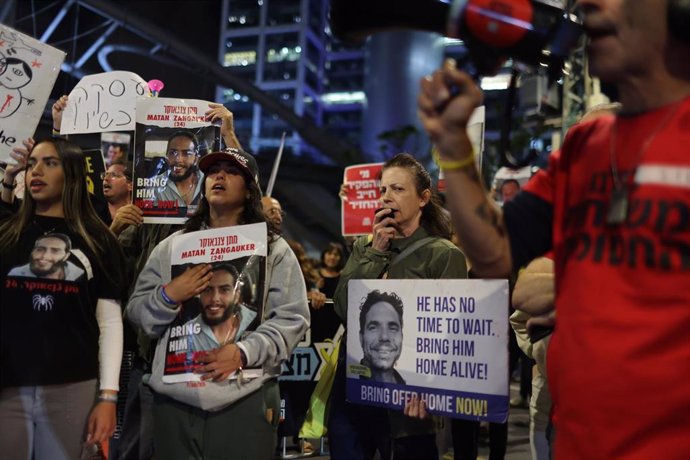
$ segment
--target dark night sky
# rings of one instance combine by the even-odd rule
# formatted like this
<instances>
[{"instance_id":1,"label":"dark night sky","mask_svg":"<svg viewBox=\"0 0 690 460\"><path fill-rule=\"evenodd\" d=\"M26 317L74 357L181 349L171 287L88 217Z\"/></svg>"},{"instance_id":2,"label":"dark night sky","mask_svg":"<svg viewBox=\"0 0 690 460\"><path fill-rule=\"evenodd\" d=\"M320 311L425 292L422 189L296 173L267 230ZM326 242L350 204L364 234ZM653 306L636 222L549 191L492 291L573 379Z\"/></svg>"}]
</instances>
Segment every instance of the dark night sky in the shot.
<instances>
[{"instance_id":1,"label":"dark night sky","mask_svg":"<svg viewBox=\"0 0 690 460\"><path fill-rule=\"evenodd\" d=\"M222 4L221 0L118 0L111 2L135 17L143 17L172 34L178 39L197 48L198 52L215 60L217 55ZM192 69L170 65L156 62L147 57L127 52L113 52L108 55L108 61L114 70L133 71L146 80L157 78L167 84L161 95L167 97L179 97L201 99L215 99L215 82ZM102 23L105 19L81 9L77 20L76 9L74 5L48 42L67 53L66 62L71 63L98 38L104 29L78 39L76 43L70 39L77 27L79 35ZM11 26L30 35L40 35L47 25L55 16L64 3L47 0L34 0L33 2L18 0L15 18L17 22ZM123 28L118 28L106 43L115 44L135 45L149 48L151 43L137 37ZM68 92L76 85L77 80L61 72L54 89L52 98ZM103 71L94 55L84 66L85 73L97 73ZM32 11L39 11L35 18L31 17Z\"/></svg>"}]
</instances>

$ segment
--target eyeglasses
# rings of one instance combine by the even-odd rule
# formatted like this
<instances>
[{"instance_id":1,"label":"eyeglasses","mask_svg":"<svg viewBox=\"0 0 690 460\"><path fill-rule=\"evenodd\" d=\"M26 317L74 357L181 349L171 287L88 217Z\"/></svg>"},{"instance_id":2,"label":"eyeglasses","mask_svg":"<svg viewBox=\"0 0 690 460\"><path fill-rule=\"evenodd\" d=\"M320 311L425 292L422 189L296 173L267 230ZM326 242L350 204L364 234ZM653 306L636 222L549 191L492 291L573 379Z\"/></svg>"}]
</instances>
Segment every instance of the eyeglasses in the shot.
<instances>
[{"instance_id":1,"label":"eyeglasses","mask_svg":"<svg viewBox=\"0 0 690 460\"><path fill-rule=\"evenodd\" d=\"M176 158L188 159L186 158L197 156L197 152L194 150L188 150L190 149L184 150L170 149L167 153L167 157L178 159Z\"/></svg>"},{"instance_id":2,"label":"eyeglasses","mask_svg":"<svg viewBox=\"0 0 690 460\"><path fill-rule=\"evenodd\" d=\"M109 177L114 179L126 177L126 175L122 173L110 172L102 172L100 175L101 180L104 180Z\"/></svg>"},{"instance_id":3,"label":"eyeglasses","mask_svg":"<svg viewBox=\"0 0 690 460\"><path fill-rule=\"evenodd\" d=\"M270 208L266 213L267 215L272 216L280 215L283 218L287 217L286 216L286 212L277 208Z\"/></svg>"}]
</instances>

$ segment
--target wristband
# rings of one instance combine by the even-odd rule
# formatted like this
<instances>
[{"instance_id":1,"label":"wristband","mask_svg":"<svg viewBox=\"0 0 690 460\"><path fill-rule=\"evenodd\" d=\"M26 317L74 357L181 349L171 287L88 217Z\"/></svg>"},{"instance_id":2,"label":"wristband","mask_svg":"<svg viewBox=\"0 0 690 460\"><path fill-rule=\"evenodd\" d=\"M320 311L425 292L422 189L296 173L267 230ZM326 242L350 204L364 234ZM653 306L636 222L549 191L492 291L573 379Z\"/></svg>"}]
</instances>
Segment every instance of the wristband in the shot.
<instances>
[{"instance_id":1,"label":"wristband","mask_svg":"<svg viewBox=\"0 0 690 460\"><path fill-rule=\"evenodd\" d=\"M118 398L117 394L105 393L100 393L98 397L98 401L101 402L117 403L118 399Z\"/></svg>"},{"instance_id":2,"label":"wristband","mask_svg":"<svg viewBox=\"0 0 690 460\"><path fill-rule=\"evenodd\" d=\"M246 367L247 365L247 358L245 353L243 349L239 347L238 347L240 354L241 363L241 367Z\"/></svg>"},{"instance_id":3,"label":"wristband","mask_svg":"<svg viewBox=\"0 0 690 460\"><path fill-rule=\"evenodd\" d=\"M475 157L474 150L472 150L472 153L465 158L461 160L453 161L447 161L440 159L439 155L435 148L432 151L432 155L435 163L444 171L457 170L462 169L474 163L475 161Z\"/></svg>"},{"instance_id":4,"label":"wristband","mask_svg":"<svg viewBox=\"0 0 690 460\"><path fill-rule=\"evenodd\" d=\"M14 189L15 185L16 184L7 184L3 179L2 184L2 186L5 188L10 189Z\"/></svg>"},{"instance_id":5,"label":"wristband","mask_svg":"<svg viewBox=\"0 0 690 460\"><path fill-rule=\"evenodd\" d=\"M163 301L172 306L175 306L179 304L176 302L168 296L165 290L165 286L161 286L161 296L163 300Z\"/></svg>"},{"instance_id":6,"label":"wristband","mask_svg":"<svg viewBox=\"0 0 690 460\"><path fill-rule=\"evenodd\" d=\"M55 136L60 136L60 130L58 130L53 127L52 130L52 135Z\"/></svg>"}]
</instances>

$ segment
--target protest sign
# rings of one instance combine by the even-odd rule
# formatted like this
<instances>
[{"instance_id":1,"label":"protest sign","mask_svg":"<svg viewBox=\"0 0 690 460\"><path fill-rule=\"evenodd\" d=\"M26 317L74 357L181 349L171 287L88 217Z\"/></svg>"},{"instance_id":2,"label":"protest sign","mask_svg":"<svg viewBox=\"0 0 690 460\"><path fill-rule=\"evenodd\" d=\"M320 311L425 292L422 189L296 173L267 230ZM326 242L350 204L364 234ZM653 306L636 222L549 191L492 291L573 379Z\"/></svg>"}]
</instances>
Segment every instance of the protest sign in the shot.
<instances>
[{"instance_id":1,"label":"protest sign","mask_svg":"<svg viewBox=\"0 0 690 460\"><path fill-rule=\"evenodd\" d=\"M65 53L4 25L0 24L0 161L15 163L10 154L13 147L22 145L23 140L33 136L40 120L63 61L65 57Z\"/></svg>"},{"instance_id":2,"label":"protest sign","mask_svg":"<svg viewBox=\"0 0 690 460\"><path fill-rule=\"evenodd\" d=\"M415 393L424 400L430 413L457 418L503 422L508 418L508 280L409 280L351 280L348 285L347 375L346 394L349 402L401 410Z\"/></svg>"},{"instance_id":3,"label":"protest sign","mask_svg":"<svg viewBox=\"0 0 690 460\"><path fill-rule=\"evenodd\" d=\"M345 168L343 182L345 186L346 197L342 202L341 216L342 234L346 236L355 236L371 233L374 220L375 210L380 206L379 201L380 192L379 188L382 163L373 163L350 166Z\"/></svg>"},{"instance_id":4,"label":"protest sign","mask_svg":"<svg viewBox=\"0 0 690 460\"><path fill-rule=\"evenodd\" d=\"M220 129L207 121L204 114L209 108L209 101L164 98L141 98L137 101L134 161L134 204L143 210L145 223L160 223L183 224L189 215L193 214L201 198L204 178L198 166L201 157L220 146Z\"/></svg>"},{"instance_id":5,"label":"protest sign","mask_svg":"<svg viewBox=\"0 0 690 460\"><path fill-rule=\"evenodd\" d=\"M137 98L149 95L148 83L135 73L123 71L113 71L84 76L70 93L63 115L60 133L64 135L118 131L130 131L135 129L135 112Z\"/></svg>"},{"instance_id":6,"label":"protest sign","mask_svg":"<svg viewBox=\"0 0 690 460\"><path fill-rule=\"evenodd\" d=\"M185 302L179 314L169 326L162 340L166 341L166 353L162 382L169 383L201 381L200 374L193 373L199 366L198 358L200 354L227 344L236 342L257 328L263 317L263 309L267 246L267 232L265 223L220 228L175 235L171 248L171 272L173 279L194 264L208 263L212 265L213 277L208 287L197 296ZM262 369L243 369L243 377L259 376Z\"/></svg>"}]
</instances>

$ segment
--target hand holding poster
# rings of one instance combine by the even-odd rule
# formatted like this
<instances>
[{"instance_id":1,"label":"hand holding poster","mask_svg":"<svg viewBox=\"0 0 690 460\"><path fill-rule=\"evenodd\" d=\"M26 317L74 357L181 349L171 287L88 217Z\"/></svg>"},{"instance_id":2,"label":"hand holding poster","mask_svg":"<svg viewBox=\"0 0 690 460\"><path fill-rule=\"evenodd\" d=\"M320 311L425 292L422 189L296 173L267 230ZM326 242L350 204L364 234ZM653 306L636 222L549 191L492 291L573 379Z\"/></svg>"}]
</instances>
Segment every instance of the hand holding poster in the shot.
<instances>
[{"instance_id":1,"label":"hand holding poster","mask_svg":"<svg viewBox=\"0 0 690 460\"><path fill-rule=\"evenodd\" d=\"M508 412L508 280L351 280L348 285L347 398L350 402L402 410L415 393L425 402L428 412L448 417L504 422Z\"/></svg>"},{"instance_id":2,"label":"hand holding poster","mask_svg":"<svg viewBox=\"0 0 690 460\"><path fill-rule=\"evenodd\" d=\"M371 233L374 219L374 212L379 206L379 200L380 192L379 187L381 170L383 163L373 163L345 167L343 184L346 195L342 201L342 210L341 219L343 236L360 235Z\"/></svg>"},{"instance_id":3,"label":"hand holding poster","mask_svg":"<svg viewBox=\"0 0 690 460\"><path fill-rule=\"evenodd\" d=\"M134 204L144 210L144 223L164 223L181 224L194 212L201 198L204 178L198 167L200 159L214 148L219 148L219 128L206 120L205 113L209 108L209 101L163 98L141 98L137 101L134 164Z\"/></svg>"},{"instance_id":4,"label":"hand holding poster","mask_svg":"<svg viewBox=\"0 0 690 460\"><path fill-rule=\"evenodd\" d=\"M194 371L200 366L199 359L201 354L240 340L243 336L256 328L263 317L263 298L265 279L265 264L267 253L266 224L262 223L199 231L175 236L172 245L172 273L173 279L193 265L207 263L212 265L212 278L207 288L197 296L185 301L179 314L169 327L162 339L166 341L166 353L162 382L169 383L200 381L202 376ZM260 373L261 369L243 371L245 377Z\"/></svg>"},{"instance_id":5,"label":"hand holding poster","mask_svg":"<svg viewBox=\"0 0 690 460\"><path fill-rule=\"evenodd\" d=\"M68 101L62 116L60 131L62 135L71 134L116 131L130 131L135 129L135 117L136 101L138 97L149 96L147 82L135 73L122 71L112 71L83 77L70 93Z\"/></svg>"},{"instance_id":6,"label":"hand holding poster","mask_svg":"<svg viewBox=\"0 0 690 460\"><path fill-rule=\"evenodd\" d=\"M63 61L65 57L65 53L4 25L0 24L0 161L12 161L10 154L13 147L20 146L23 140L33 135L40 120Z\"/></svg>"}]
</instances>

